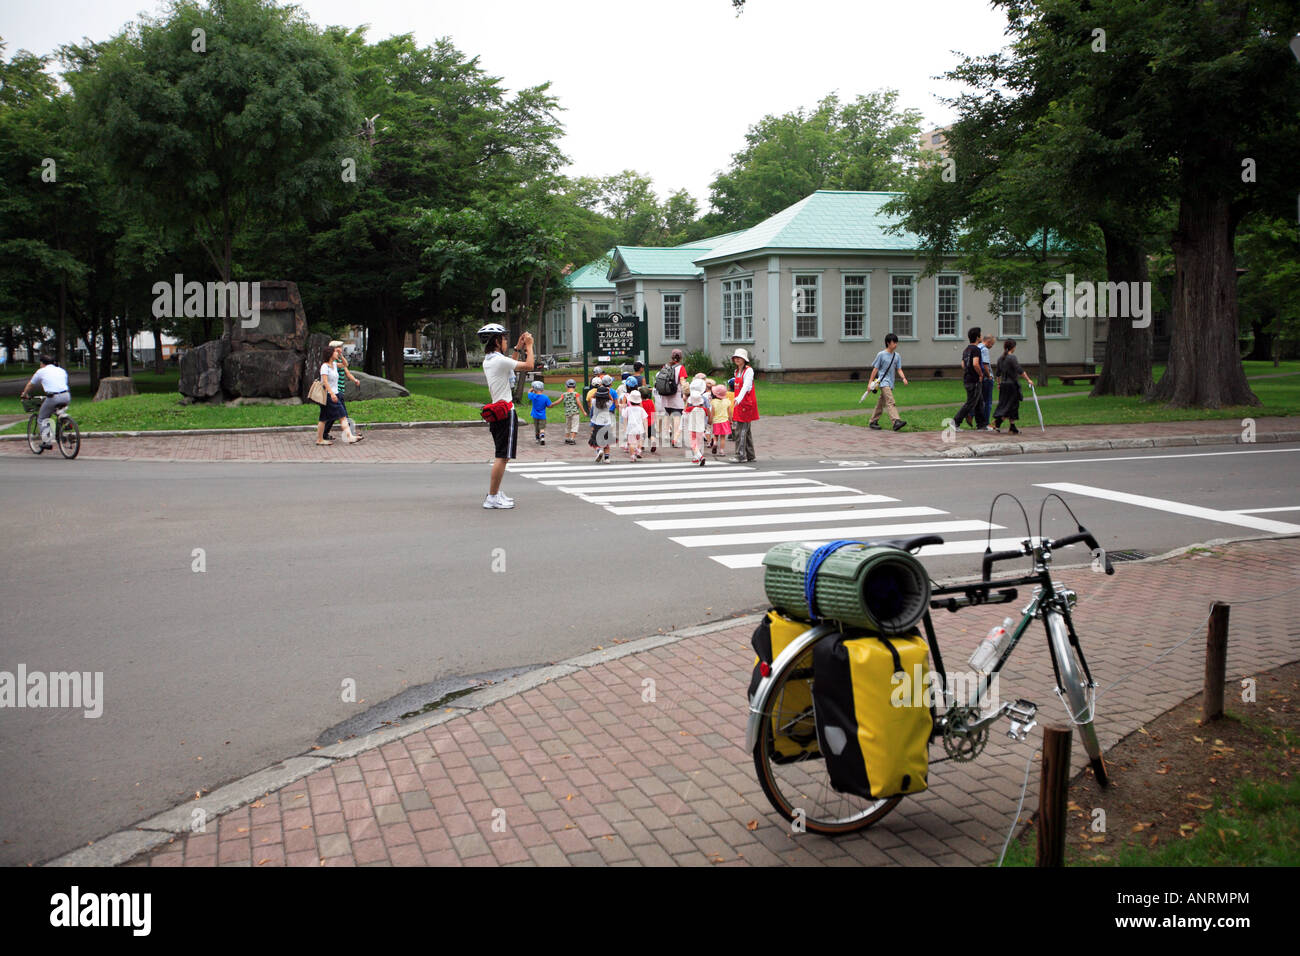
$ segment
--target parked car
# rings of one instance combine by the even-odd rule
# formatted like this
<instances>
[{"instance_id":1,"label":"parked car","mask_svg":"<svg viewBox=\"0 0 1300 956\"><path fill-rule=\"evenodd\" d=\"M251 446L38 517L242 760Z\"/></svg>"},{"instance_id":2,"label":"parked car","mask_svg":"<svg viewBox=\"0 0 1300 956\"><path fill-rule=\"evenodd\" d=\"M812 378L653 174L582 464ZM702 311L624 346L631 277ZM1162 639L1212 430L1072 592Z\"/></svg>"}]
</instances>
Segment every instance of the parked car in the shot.
<instances>
[{"instance_id":1,"label":"parked car","mask_svg":"<svg viewBox=\"0 0 1300 956\"><path fill-rule=\"evenodd\" d=\"M425 364L425 356L418 348L408 347L403 349L403 356L404 364L413 364L420 365Z\"/></svg>"}]
</instances>

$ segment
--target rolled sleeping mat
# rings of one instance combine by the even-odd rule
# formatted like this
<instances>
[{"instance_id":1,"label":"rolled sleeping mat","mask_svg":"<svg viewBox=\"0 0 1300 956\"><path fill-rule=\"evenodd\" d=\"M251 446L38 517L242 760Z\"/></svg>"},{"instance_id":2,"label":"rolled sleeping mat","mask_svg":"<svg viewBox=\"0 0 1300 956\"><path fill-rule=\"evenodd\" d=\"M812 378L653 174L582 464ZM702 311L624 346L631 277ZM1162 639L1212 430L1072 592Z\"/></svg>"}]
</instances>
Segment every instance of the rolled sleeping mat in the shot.
<instances>
[{"instance_id":1,"label":"rolled sleeping mat","mask_svg":"<svg viewBox=\"0 0 1300 956\"><path fill-rule=\"evenodd\" d=\"M896 548L852 543L826 554L816 563L818 545L806 542L785 542L772 547L763 558L765 590L770 603L784 615L805 621L815 620L807 601L807 571L811 563L815 568L813 595L816 617L845 625L876 630L886 634L902 633L914 627L926 613L930 598L930 584L928 575L916 556Z\"/></svg>"}]
</instances>

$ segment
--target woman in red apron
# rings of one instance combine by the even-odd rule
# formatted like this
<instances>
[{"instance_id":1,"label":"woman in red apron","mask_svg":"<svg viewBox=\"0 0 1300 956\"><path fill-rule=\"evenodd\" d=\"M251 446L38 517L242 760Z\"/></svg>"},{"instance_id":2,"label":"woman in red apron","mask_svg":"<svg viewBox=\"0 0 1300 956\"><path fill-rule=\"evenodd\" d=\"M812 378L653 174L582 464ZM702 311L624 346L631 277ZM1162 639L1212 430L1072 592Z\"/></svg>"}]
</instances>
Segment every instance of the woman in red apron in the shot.
<instances>
[{"instance_id":1,"label":"woman in red apron","mask_svg":"<svg viewBox=\"0 0 1300 956\"><path fill-rule=\"evenodd\" d=\"M736 455L729 460L736 463L751 462L755 460L751 431L751 423L759 418L754 388L754 371L749 362L749 356L745 348L736 348L731 359L735 367L735 404L733 414Z\"/></svg>"}]
</instances>

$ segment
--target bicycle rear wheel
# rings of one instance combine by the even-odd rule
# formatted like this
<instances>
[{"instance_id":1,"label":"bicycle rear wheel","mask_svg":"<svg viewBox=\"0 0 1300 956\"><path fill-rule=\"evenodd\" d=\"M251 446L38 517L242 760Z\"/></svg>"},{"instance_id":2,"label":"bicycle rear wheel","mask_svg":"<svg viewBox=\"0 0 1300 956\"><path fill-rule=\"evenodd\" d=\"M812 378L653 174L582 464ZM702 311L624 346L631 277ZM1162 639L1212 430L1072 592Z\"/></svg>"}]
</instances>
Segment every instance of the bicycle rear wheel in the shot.
<instances>
[{"instance_id":1,"label":"bicycle rear wheel","mask_svg":"<svg viewBox=\"0 0 1300 956\"><path fill-rule=\"evenodd\" d=\"M34 414L29 418L27 430L27 438L30 450L35 454L41 454L44 450L39 427L37 420L37 416Z\"/></svg>"},{"instance_id":2,"label":"bicycle rear wheel","mask_svg":"<svg viewBox=\"0 0 1300 956\"><path fill-rule=\"evenodd\" d=\"M1085 672L1076 647L1070 643L1068 630L1064 618L1059 613L1049 612L1047 618L1049 635L1056 658L1061 684L1060 691L1080 736L1098 784L1104 788L1109 784L1108 774L1095 726L1093 710L1093 701Z\"/></svg>"},{"instance_id":3,"label":"bicycle rear wheel","mask_svg":"<svg viewBox=\"0 0 1300 956\"><path fill-rule=\"evenodd\" d=\"M66 459L73 459L77 456L80 446L79 430L76 422L66 417L59 420L57 431L57 443L60 451Z\"/></svg>"},{"instance_id":4,"label":"bicycle rear wheel","mask_svg":"<svg viewBox=\"0 0 1300 956\"><path fill-rule=\"evenodd\" d=\"M774 676L771 690L765 702L753 756L759 783L772 805L785 819L804 826L810 831L826 835L836 835L862 830L879 821L900 803L901 796L873 800L839 792L832 788L826 763L815 750L791 754L790 741L816 735L811 693L813 666L813 650L811 646ZM778 750L778 737L782 742L783 756Z\"/></svg>"}]
</instances>

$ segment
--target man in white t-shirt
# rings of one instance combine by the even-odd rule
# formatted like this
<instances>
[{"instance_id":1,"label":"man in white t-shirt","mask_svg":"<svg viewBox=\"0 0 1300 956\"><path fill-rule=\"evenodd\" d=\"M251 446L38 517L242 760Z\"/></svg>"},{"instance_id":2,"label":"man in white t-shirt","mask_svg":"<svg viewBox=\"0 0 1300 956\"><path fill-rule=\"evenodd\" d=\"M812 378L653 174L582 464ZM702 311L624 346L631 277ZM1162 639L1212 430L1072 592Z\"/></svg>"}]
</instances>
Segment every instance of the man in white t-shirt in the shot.
<instances>
[{"instance_id":1,"label":"man in white t-shirt","mask_svg":"<svg viewBox=\"0 0 1300 956\"><path fill-rule=\"evenodd\" d=\"M514 500L500 493L501 483L509 460L514 458L516 453L518 422L513 403L511 380L515 373L530 371L534 368L533 338L529 332L523 332L515 349L516 355L524 352L524 360L518 361L505 356L507 330L498 323L488 323L477 332L485 350L483 369L489 390L489 403L504 413L497 421L488 421L494 443L495 455L491 471L489 491L483 503L484 509L508 509L514 507Z\"/></svg>"},{"instance_id":2,"label":"man in white t-shirt","mask_svg":"<svg viewBox=\"0 0 1300 956\"><path fill-rule=\"evenodd\" d=\"M70 397L67 372L55 364L53 357L47 354L40 354L40 367L22 391L21 398L27 398L32 388L39 385L46 396L38 412L38 422L41 432L43 447L53 448L53 430L48 419L59 409L66 408L70 403Z\"/></svg>"}]
</instances>

